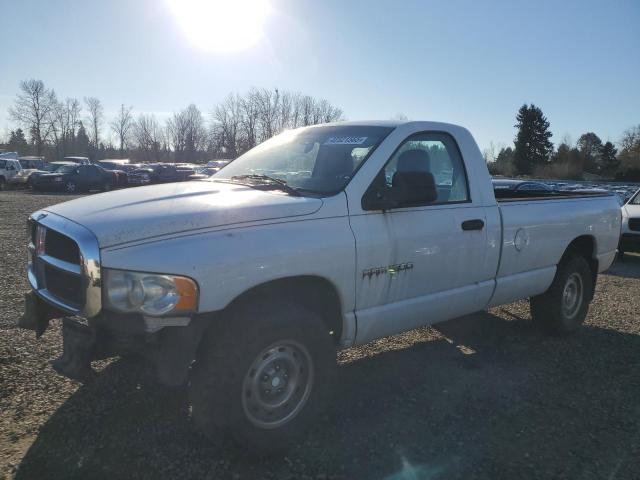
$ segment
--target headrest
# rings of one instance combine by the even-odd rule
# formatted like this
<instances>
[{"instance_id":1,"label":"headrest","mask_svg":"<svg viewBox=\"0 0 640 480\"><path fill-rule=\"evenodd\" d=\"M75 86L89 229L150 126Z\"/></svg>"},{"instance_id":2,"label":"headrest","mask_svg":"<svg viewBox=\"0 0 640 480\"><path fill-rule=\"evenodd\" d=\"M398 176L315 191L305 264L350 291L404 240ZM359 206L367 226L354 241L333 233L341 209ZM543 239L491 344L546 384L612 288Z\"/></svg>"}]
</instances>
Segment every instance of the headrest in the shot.
<instances>
[{"instance_id":1,"label":"headrest","mask_svg":"<svg viewBox=\"0 0 640 480\"><path fill-rule=\"evenodd\" d=\"M410 149L412 150L407 150L401 153L398 159L396 171L401 172L415 171L430 172L430 157L426 150L419 149Z\"/></svg>"}]
</instances>

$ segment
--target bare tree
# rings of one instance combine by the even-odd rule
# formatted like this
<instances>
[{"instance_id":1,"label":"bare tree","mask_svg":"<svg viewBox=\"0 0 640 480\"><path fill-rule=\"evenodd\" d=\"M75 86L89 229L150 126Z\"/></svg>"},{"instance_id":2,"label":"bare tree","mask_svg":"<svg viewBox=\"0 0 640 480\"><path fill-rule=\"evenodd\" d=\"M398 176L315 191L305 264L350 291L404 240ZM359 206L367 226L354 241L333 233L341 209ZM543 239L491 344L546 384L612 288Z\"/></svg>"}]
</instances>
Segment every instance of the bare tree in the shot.
<instances>
[{"instance_id":1,"label":"bare tree","mask_svg":"<svg viewBox=\"0 0 640 480\"><path fill-rule=\"evenodd\" d=\"M29 79L20 82L20 90L15 101L14 107L9 109L9 114L12 119L22 125L30 132L32 140L35 143L37 155L41 155L45 144L51 133L52 120L51 116L56 103L55 91L47 89L41 80Z\"/></svg>"},{"instance_id":2,"label":"bare tree","mask_svg":"<svg viewBox=\"0 0 640 480\"><path fill-rule=\"evenodd\" d=\"M242 146L243 142L241 131L243 121L241 103L242 101L238 95L230 94L223 103L216 106L213 111L212 138L212 142L216 151L230 158L234 158L243 152ZM254 105L256 113L252 121L254 125L257 117L257 107ZM254 142L257 137L257 133L253 140ZM253 101L250 98L246 101Z\"/></svg>"},{"instance_id":3,"label":"bare tree","mask_svg":"<svg viewBox=\"0 0 640 480\"><path fill-rule=\"evenodd\" d=\"M196 161L198 152L204 150L207 140L206 130L204 125L204 121L201 113L193 103L180 112L174 114L167 122L167 136L175 152L176 160L191 162Z\"/></svg>"},{"instance_id":4,"label":"bare tree","mask_svg":"<svg viewBox=\"0 0 640 480\"><path fill-rule=\"evenodd\" d=\"M141 114L138 118L133 127L133 134L136 145L140 152L142 159L146 161L159 159L163 140L163 133L154 115L147 115Z\"/></svg>"},{"instance_id":5,"label":"bare tree","mask_svg":"<svg viewBox=\"0 0 640 480\"><path fill-rule=\"evenodd\" d=\"M112 130L117 137L119 142L119 146L120 156L122 157L125 149L128 145L130 132L134 122L132 114L132 106L126 107L122 104L117 116L110 124Z\"/></svg>"},{"instance_id":6,"label":"bare tree","mask_svg":"<svg viewBox=\"0 0 640 480\"><path fill-rule=\"evenodd\" d=\"M89 126L88 130L89 130L90 141L93 148L96 149L99 147L99 140L100 130L103 118L103 108L99 99L95 97L85 97L84 102L86 106L88 114L87 122Z\"/></svg>"},{"instance_id":7,"label":"bare tree","mask_svg":"<svg viewBox=\"0 0 640 480\"><path fill-rule=\"evenodd\" d=\"M257 145L258 135L259 96L259 92L254 88L248 92L245 98L236 97L239 104L239 110L236 114L240 115L240 120L244 142L242 149L250 149ZM234 112L233 108L229 111Z\"/></svg>"},{"instance_id":8,"label":"bare tree","mask_svg":"<svg viewBox=\"0 0 640 480\"><path fill-rule=\"evenodd\" d=\"M53 107L50 120L50 130L58 158L64 157L68 153L70 145L74 145L76 137L76 128L78 128L80 123L79 119L81 111L81 107L79 101L73 98L68 98L63 102L55 101Z\"/></svg>"},{"instance_id":9,"label":"bare tree","mask_svg":"<svg viewBox=\"0 0 640 480\"><path fill-rule=\"evenodd\" d=\"M212 121L210 141L210 151L233 158L252 148L257 144L281 132L286 129L340 120L343 115L342 110L332 105L326 100L317 100L312 97L284 91L252 88L246 95L231 94L221 103L215 106L212 112Z\"/></svg>"}]
</instances>

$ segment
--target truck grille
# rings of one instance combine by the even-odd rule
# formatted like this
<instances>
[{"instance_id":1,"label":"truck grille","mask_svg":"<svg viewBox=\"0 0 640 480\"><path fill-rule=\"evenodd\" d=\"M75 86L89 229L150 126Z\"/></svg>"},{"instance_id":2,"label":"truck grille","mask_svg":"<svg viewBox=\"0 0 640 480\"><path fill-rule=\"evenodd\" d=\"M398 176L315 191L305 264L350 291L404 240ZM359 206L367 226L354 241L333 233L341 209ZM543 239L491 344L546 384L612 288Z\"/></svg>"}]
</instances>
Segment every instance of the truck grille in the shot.
<instances>
[{"instance_id":1,"label":"truck grille","mask_svg":"<svg viewBox=\"0 0 640 480\"><path fill-rule=\"evenodd\" d=\"M45 283L51 293L63 301L67 302L75 308L79 309L84 302L84 298L82 290L81 276L64 271L46 264L44 268Z\"/></svg>"},{"instance_id":2,"label":"truck grille","mask_svg":"<svg viewBox=\"0 0 640 480\"><path fill-rule=\"evenodd\" d=\"M635 231L640 231L640 218L630 218L628 222L629 228L630 230Z\"/></svg>"},{"instance_id":3,"label":"truck grille","mask_svg":"<svg viewBox=\"0 0 640 480\"><path fill-rule=\"evenodd\" d=\"M66 236L59 233L54 230L48 229L45 238L45 253L53 257L78 265L80 264L80 254L78 246L75 241Z\"/></svg>"},{"instance_id":4,"label":"truck grille","mask_svg":"<svg viewBox=\"0 0 640 480\"><path fill-rule=\"evenodd\" d=\"M71 314L84 316L88 318L98 314L101 308L101 283L99 249L97 241L90 231L79 225L50 213L35 212L29 220L28 231L30 236L28 277L32 288L39 296L52 305Z\"/></svg>"}]
</instances>

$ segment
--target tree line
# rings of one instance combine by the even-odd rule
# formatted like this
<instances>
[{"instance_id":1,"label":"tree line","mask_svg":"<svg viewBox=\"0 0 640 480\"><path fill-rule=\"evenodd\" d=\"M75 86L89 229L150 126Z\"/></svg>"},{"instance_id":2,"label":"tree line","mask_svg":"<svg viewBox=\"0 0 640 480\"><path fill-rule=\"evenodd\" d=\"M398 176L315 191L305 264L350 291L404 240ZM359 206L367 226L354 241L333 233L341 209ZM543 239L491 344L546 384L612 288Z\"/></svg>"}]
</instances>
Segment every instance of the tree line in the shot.
<instances>
[{"instance_id":1,"label":"tree line","mask_svg":"<svg viewBox=\"0 0 640 480\"><path fill-rule=\"evenodd\" d=\"M571 179L599 178L632 181L640 181L640 125L628 129L623 133L616 146L610 141L603 142L595 132L587 132L581 135L575 144L565 137L555 149L551 139L550 123L540 108L533 104L525 104L517 111L515 127L517 131L513 146L502 147L496 155L493 143L484 153L491 173L509 176L530 176L542 178Z\"/></svg>"},{"instance_id":2,"label":"tree line","mask_svg":"<svg viewBox=\"0 0 640 480\"><path fill-rule=\"evenodd\" d=\"M18 127L11 131L7 142L0 147L20 154L44 156L49 160L61 159L70 155L87 156L93 160L108 158L129 158L140 161L160 161L197 162L215 158L235 158L265 140L286 129L335 121L343 119L343 111L326 100L294 92L253 88L244 94L231 93L205 115L194 103L174 113L162 123L155 115L142 113L135 116L133 107L122 104L113 118L106 119L102 103L97 97L85 97L82 102L75 98L59 99L53 89L47 88L42 80L31 79L20 82L14 105L9 109L9 117Z\"/></svg>"}]
</instances>

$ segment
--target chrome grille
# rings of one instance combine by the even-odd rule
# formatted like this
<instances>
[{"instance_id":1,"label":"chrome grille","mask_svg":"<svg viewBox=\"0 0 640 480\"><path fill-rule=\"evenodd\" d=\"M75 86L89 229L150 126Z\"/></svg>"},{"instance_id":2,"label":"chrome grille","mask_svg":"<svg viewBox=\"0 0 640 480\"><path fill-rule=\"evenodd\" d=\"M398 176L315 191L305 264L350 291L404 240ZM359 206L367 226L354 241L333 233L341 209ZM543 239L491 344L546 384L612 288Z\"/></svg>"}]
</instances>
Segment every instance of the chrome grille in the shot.
<instances>
[{"instance_id":1,"label":"chrome grille","mask_svg":"<svg viewBox=\"0 0 640 480\"><path fill-rule=\"evenodd\" d=\"M32 288L41 298L58 308L72 314L91 318L101 311L101 281L99 247L95 236L87 229L64 218L48 212L36 212L29 219L27 229L30 235L28 277Z\"/></svg>"}]
</instances>

